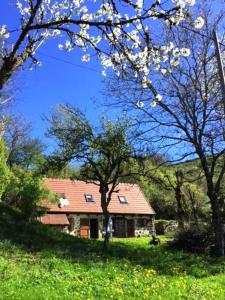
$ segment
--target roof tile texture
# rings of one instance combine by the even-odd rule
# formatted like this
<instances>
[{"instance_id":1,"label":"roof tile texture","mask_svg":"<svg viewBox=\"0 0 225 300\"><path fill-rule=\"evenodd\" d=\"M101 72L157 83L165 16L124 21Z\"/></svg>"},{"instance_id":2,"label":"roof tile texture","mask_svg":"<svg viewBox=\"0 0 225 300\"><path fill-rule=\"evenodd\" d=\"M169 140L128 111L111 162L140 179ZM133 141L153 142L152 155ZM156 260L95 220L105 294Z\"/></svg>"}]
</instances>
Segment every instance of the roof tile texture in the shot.
<instances>
[{"instance_id":1,"label":"roof tile texture","mask_svg":"<svg viewBox=\"0 0 225 300\"><path fill-rule=\"evenodd\" d=\"M62 179L46 179L45 184L50 190L56 193L65 193L65 197L69 200L69 205L61 208L56 204L49 203L44 205L47 206L50 212L81 213L102 213L100 198L99 187L95 184L91 183L87 183L82 181ZM117 186L118 193L113 193L112 198L109 205L109 212L117 214L142 214L151 215L156 214L152 208L145 198L141 190L138 185L134 184L130 184L120 183L118 187ZM94 202L87 202L84 194L90 194L93 196ZM128 203L120 203L118 196L125 196Z\"/></svg>"},{"instance_id":2,"label":"roof tile texture","mask_svg":"<svg viewBox=\"0 0 225 300\"><path fill-rule=\"evenodd\" d=\"M44 224L57 225L69 225L69 222L67 218L66 214L47 214L45 215L40 217L40 221Z\"/></svg>"}]
</instances>

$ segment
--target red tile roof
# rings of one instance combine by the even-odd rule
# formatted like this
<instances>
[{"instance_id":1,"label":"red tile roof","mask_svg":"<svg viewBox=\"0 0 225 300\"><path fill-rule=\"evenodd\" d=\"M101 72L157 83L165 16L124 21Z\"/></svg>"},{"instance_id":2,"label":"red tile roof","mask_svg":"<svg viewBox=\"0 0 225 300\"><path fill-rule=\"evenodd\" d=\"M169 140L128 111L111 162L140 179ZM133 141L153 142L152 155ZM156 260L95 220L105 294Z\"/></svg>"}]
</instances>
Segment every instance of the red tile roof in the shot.
<instances>
[{"instance_id":1,"label":"red tile roof","mask_svg":"<svg viewBox=\"0 0 225 300\"><path fill-rule=\"evenodd\" d=\"M67 217L66 214L47 214L45 215L40 217L39 220L40 218L41 223L45 224L58 225L69 225L69 222Z\"/></svg>"},{"instance_id":2,"label":"red tile roof","mask_svg":"<svg viewBox=\"0 0 225 300\"><path fill-rule=\"evenodd\" d=\"M102 213L100 198L99 187L92 183L87 183L82 181L62 179L46 179L45 184L50 190L56 193L65 193L65 197L69 200L69 205L61 208L56 204L50 203L49 202L44 204L48 208L50 212L73 213ZM111 201L109 205L109 212L117 214L136 214L151 215L156 214L152 208L145 198L141 190L137 184L130 184L120 183L118 187L117 186L118 193L113 193ZM90 194L93 196L94 202L86 202L85 194ZM120 203L118 196L125 196L128 203Z\"/></svg>"}]
</instances>

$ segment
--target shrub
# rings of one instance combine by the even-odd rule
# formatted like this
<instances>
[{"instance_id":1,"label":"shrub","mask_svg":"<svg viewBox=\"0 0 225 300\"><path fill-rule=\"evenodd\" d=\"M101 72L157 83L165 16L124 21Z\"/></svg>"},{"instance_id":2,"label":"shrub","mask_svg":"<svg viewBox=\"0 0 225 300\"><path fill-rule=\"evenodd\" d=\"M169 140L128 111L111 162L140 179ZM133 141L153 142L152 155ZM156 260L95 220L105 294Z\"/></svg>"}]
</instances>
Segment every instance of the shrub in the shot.
<instances>
[{"instance_id":1,"label":"shrub","mask_svg":"<svg viewBox=\"0 0 225 300\"><path fill-rule=\"evenodd\" d=\"M173 240L174 241L169 242L169 247L190 252L199 253L205 253L209 254L212 250L213 244L213 238L212 227L208 225L202 225L195 225L189 228L188 228L184 231L177 232Z\"/></svg>"},{"instance_id":2,"label":"shrub","mask_svg":"<svg viewBox=\"0 0 225 300\"><path fill-rule=\"evenodd\" d=\"M6 163L7 155L7 150L1 138L1 134L0 137L0 201L3 194L8 183L10 179L10 175L11 175L9 168L8 168ZM0 134L1 132L1 127L0 129Z\"/></svg>"},{"instance_id":3,"label":"shrub","mask_svg":"<svg viewBox=\"0 0 225 300\"><path fill-rule=\"evenodd\" d=\"M32 173L31 171L28 171L15 167L12 170L12 174L10 178L10 181L5 189L4 195L2 197L5 204L11 205L13 207L20 210L26 220L34 219L45 212L45 209L39 205L41 200L45 199L54 200L55 198L54 194L49 191L44 185L43 181L41 177L37 175Z\"/></svg>"},{"instance_id":4,"label":"shrub","mask_svg":"<svg viewBox=\"0 0 225 300\"><path fill-rule=\"evenodd\" d=\"M176 231L177 227L177 222L173 220L163 220L159 219L161 220L155 220L155 226L156 234L159 235L163 235L167 232L172 231L172 232Z\"/></svg>"}]
</instances>

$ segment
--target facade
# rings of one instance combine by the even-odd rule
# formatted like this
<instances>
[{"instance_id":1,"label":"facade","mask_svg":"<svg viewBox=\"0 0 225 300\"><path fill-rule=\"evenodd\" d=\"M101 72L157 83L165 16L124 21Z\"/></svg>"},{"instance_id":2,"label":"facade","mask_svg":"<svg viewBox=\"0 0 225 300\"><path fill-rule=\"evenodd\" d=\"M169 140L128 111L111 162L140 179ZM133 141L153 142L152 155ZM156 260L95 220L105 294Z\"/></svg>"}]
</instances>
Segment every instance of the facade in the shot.
<instances>
[{"instance_id":1,"label":"facade","mask_svg":"<svg viewBox=\"0 0 225 300\"><path fill-rule=\"evenodd\" d=\"M92 183L88 183L81 181L62 179L46 179L45 184L50 190L58 195L59 199L59 203L50 203L44 200L43 205L48 208L47 214L41 217L40 221L45 224L58 228L72 235L87 238L99 238L103 237L105 232L104 219L101 207L100 198L99 187ZM109 226L113 237L130 237L149 236L154 230L154 220L155 212L145 198L138 185L134 184L130 184L120 183L117 188L118 192L113 194L109 206L109 210L111 218Z\"/></svg>"}]
</instances>

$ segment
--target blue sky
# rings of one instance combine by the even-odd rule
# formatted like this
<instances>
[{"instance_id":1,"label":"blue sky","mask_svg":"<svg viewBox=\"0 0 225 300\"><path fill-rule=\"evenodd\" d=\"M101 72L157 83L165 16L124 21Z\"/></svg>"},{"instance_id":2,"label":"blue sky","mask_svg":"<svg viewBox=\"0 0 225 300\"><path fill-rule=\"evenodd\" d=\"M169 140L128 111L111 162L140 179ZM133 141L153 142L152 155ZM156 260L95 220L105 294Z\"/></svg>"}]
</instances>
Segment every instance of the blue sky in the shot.
<instances>
[{"instance_id":1,"label":"blue sky","mask_svg":"<svg viewBox=\"0 0 225 300\"><path fill-rule=\"evenodd\" d=\"M17 73L15 79L13 89L15 92L15 102L12 109L15 112L20 113L28 120L32 122L34 127L33 134L44 139L44 133L46 129L46 124L42 119L43 114L47 115L54 106L60 103L68 102L79 107L82 111L86 113L91 122L96 123L99 117L104 113L104 109L100 104L102 100L101 90L104 86L102 82L104 78L101 73L101 65L94 59L89 63L85 63L81 62L80 55L76 50L70 53L65 53L62 51L58 50L56 41L50 41L40 48L40 52L36 56L42 61L42 67L37 67L31 71L25 69ZM1 24L7 24L9 29L18 27L18 14L13 4L16 0L1 0L0 7L0 16ZM53 59L47 56L52 56L68 62L68 64L64 62ZM90 68L94 69L93 72Z\"/></svg>"},{"instance_id":2,"label":"blue sky","mask_svg":"<svg viewBox=\"0 0 225 300\"><path fill-rule=\"evenodd\" d=\"M77 106L86 113L91 122L96 123L99 118L104 112L104 107L100 106L103 99L101 92L104 87L103 81L104 77L101 74L101 66L94 59L89 63L82 63L80 59L80 55L76 50L70 53L65 53L58 50L56 41L48 41L40 50L38 57L44 66L38 67L32 71L26 70L22 70L16 74L13 90L15 90L15 102L13 105L13 111L21 113L26 120L33 122L33 134L45 140L44 134L46 130L46 124L42 119L43 114L48 115L50 111L56 104L68 102ZM9 29L18 27L19 16L15 7L16 0L0 0L0 24L7 24ZM222 7L223 0L213 0L215 10ZM66 60L68 64L64 62L53 59L47 56L53 56L62 60ZM88 69L93 68L95 71Z\"/></svg>"}]
</instances>

